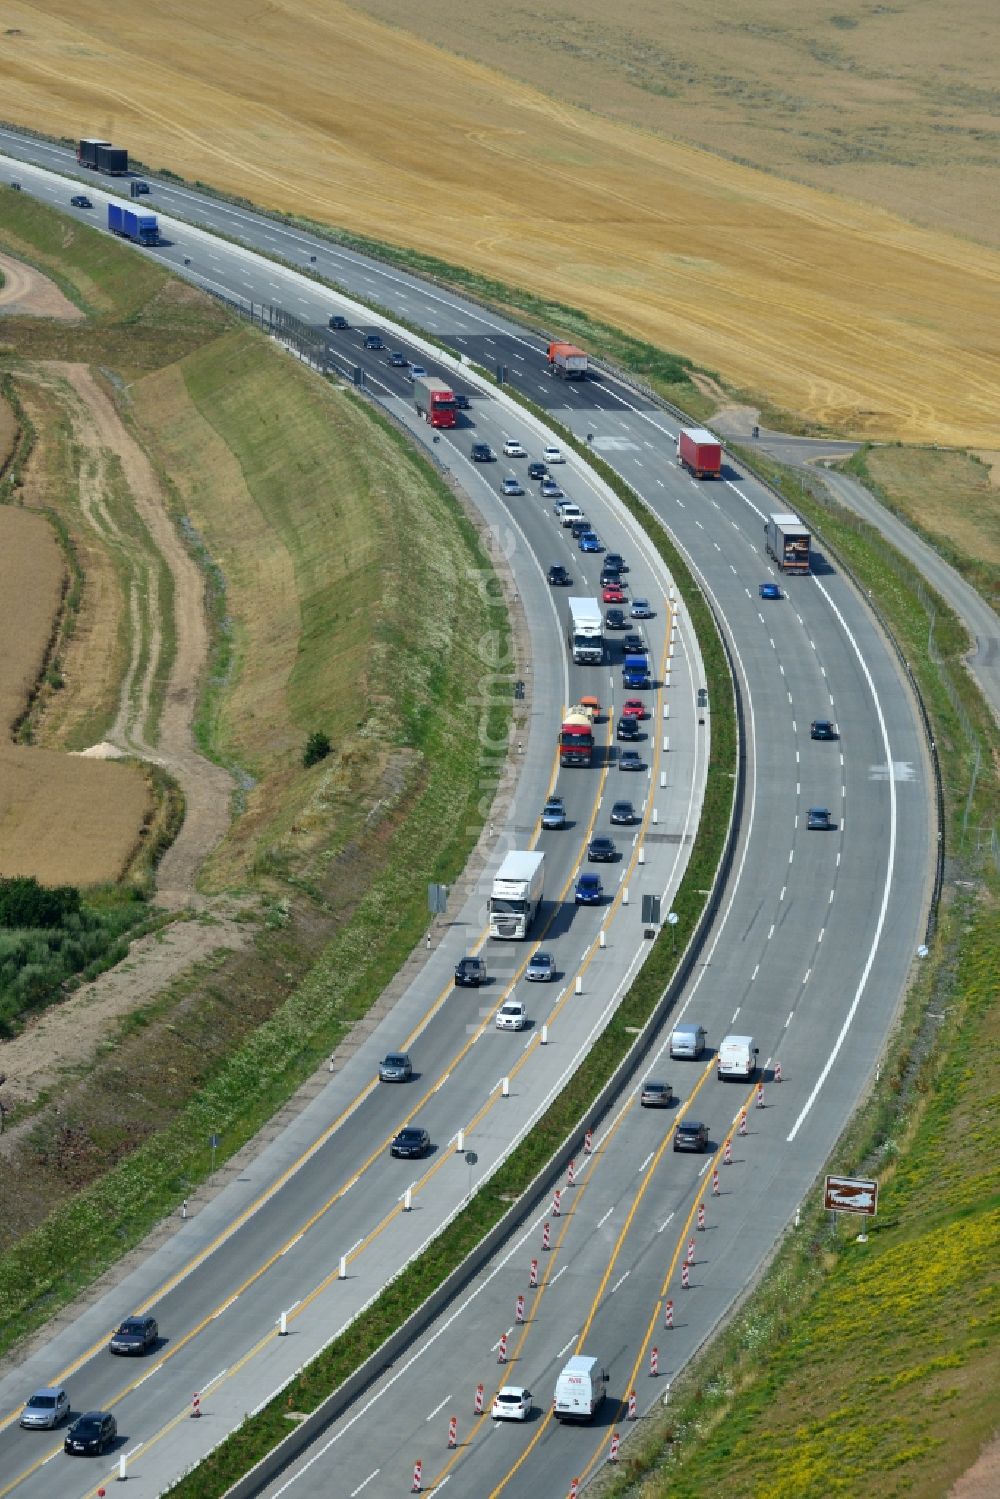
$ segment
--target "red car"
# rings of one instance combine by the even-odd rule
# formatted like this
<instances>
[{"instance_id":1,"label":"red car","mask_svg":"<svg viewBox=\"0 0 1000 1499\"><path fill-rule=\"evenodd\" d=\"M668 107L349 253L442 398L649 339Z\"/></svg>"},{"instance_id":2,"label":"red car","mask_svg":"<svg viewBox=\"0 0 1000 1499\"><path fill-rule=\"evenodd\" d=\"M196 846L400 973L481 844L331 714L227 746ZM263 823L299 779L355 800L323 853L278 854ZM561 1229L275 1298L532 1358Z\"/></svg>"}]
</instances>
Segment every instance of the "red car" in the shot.
<instances>
[{"instance_id":1,"label":"red car","mask_svg":"<svg viewBox=\"0 0 1000 1499\"><path fill-rule=\"evenodd\" d=\"M610 584L604 587L602 598L605 604L619 604L624 602L624 594L620 586L616 584Z\"/></svg>"},{"instance_id":2,"label":"red car","mask_svg":"<svg viewBox=\"0 0 1000 1499\"><path fill-rule=\"evenodd\" d=\"M639 719L644 719L647 715L646 707L642 700L636 699L629 699L624 702L621 711L621 716L626 718L633 717Z\"/></svg>"}]
</instances>

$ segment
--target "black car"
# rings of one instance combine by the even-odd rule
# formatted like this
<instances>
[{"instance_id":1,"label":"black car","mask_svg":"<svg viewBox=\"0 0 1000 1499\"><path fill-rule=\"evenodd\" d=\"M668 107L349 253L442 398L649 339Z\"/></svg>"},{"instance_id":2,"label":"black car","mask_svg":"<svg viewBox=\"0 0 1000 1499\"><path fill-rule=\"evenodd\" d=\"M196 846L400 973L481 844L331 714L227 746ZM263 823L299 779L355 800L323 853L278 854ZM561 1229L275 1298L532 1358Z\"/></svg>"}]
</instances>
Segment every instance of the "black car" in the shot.
<instances>
[{"instance_id":1,"label":"black car","mask_svg":"<svg viewBox=\"0 0 1000 1499\"><path fill-rule=\"evenodd\" d=\"M807 815L807 830L833 830L836 826L827 808L809 807Z\"/></svg>"},{"instance_id":2,"label":"black car","mask_svg":"<svg viewBox=\"0 0 1000 1499\"><path fill-rule=\"evenodd\" d=\"M400 351L391 351L388 358L388 362L391 367L398 368L408 368L409 362L405 355Z\"/></svg>"},{"instance_id":3,"label":"black car","mask_svg":"<svg viewBox=\"0 0 1000 1499\"><path fill-rule=\"evenodd\" d=\"M592 839L588 849L588 862L615 862L618 856L616 846L611 838L600 836Z\"/></svg>"},{"instance_id":4,"label":"black car","mask_svg":"<svg viewBox=\"0 0 1000 1499\"><path fill-rule=\"evenodd\" d=\"M642 737L638 720L632 716L621 716L618 721L616 733L618 739L626 741L637 741Z\"/></svg>"},{"instance_id":5,"label":"black car","mask_svg":"<svg viewBox=\"0 0 1000 1499\"><path fill-rule=\"evenodd\" d=\"M135 1316L126 1318L120 1325L110 1340L109 1351L114 1354L143 1355L158 1343L158 1324L152 1316Z\"/></svg>"},{"instance_id":6,"label":"black car","mask_svg":"<svg viewBox=\"0 0 1000 1499\"><path fill-rule=\"evenodd\" d=\"M810 736L812 740L830 741L838 739L838 732L834 724L827 720L816 720L811 723L810 730Z\"/></svg>"},{"instance_id":7,"label":"black car","mask_svg":"<svg viewBox=\"0 0 1000 1499\"><path fill-rule=\"evenodd\" d=\"M630 571L621 554L614 552L609 552L606 556L605 561L607 565L615 568L618 572L622 573Z\"/></svg>"},{"instance_id":8,"label":"black car","mask_svg":"<svg viewBox=\"0 0 1000 1499\"><path fill-rule=\"evenodd\" d=\"M130 184L130 192L132 196L146 195L150 193L150 189L148 183L141 179L133 179Z\"/></svg>"},{"instance_id":9,"label":"black car","mask_svg":"<svg viewBox=\"0 0 1000 1499\"><path fill-rule=\"evenodd\" d=\"M601 567L600 582L602 588L612 584L616 584L622 588L624 585L620 572L617 568L610 566L606 557Z\"/></svg>"},{"instance_id":10,"label":"black car","mask_svg":"<svg viewBox=\"0 0 1000 1499\"><path fill-rule=\"evenodd\" d=\"M645 653L647 649L645 641L641 634L634 632L630 632L623 637L622 642L623 654L634 654Z\"/></svg>"},{"instance_id":11,"label":"black car","mask_svg":"<svg viewBox=\"0 0 1000 1499\"><path fill-rule=\"evenodd\" d=\"M572 522L570 529L573 540L579 541L580 537L591 530L590 522L585 519Z\"/></svg>"},{"instance_id":12,"label":"black car","mask_svg":"<svg viewBox=\"0 0 1000 1499\"><path fill-rule=\"evenodd\" d=\"M620 800L613 803L610 814L610 822L614 825L631 825L636 821L636 815L632 802L627 800Z\"/></svg>"},{"instance_id":13,"label":"black car","mask_svg":"<svg viewBox=\"0 0 1000 1499\"><path fill-rule=\"evenodd\" d=\"M456 409L461 410L470 410L470 401L469 396L461 392L454 392L454 400Z\"/></svg>"},{"instance_id":14,"label":"black car","mask_svg":"<svg viewBox=\"0 0 1000 1499\"><path fill-rule=\"evenodd\" d=\"M349 324L347 318L342 315L330 315L328 322L329 329L340 330L344 330L349 328Z\"/></svg>"},{"instance_id":15,"label":"black car","mask_svg":"<svg viewBox=\"0 0 1000 1499\"><path fill-rule=\"evenodd\" d=\"M549 584L555 586L568 586L572 584L571 576L565 566L561 564L554 564L549 568L547 576Z\"/></svg>"},{"instance_id":16,"label":"black car","mask_svg":"<svg viewBox=\"0 0 1000 1499\"><path fill-rule=\"evenodd\" d=\"M548 474L547 466L543 463L539 462L533 462L529 464L527 472L529 479L535 481L539 481L545 478Z\"/></svg>"},{"instance_id":17,"label":"black car","mask_svg":"<svg viewBox=\"0 0 1000 1499\"><path fill-rule=\"evenodd\" d=\"M487 463L495 461L495 455L491 447L486 443L478 442L473 445L471 452L472 461L478 463Z\"/></svg>"},{"instance_id":18,"label":"black car","mask_svg":"<svg viewBox=\"0 0 1000 1499\"><path fill-rule=\"evenodd\" d=\"M400 1158L418 1158L426 1156L429 1152L431 1143L428 1131L422 1127L409 1126L402 1129L394 1138L390 1146L390 1156Z\"/></svg>"},{"instance_id":19,"label":"black car","mask_svg":"<svg viewBox=\"0 0 1000 1499\"><path fill-rule=\"evenodd\" d=\"M626 625L626 621L624 611L618 607L612 607L607 610L605 616L605 625L607 629L624 629Z\"/></svg>"},{"instance_id":20,"label":"black car","mask_svg":"<svg viewBox=\"0 0 1000 1499\"><path fill-rule=\"evenodd\" d=\"M71 197L70 201L72 206L85 209L91 209L93 205L90 199L86 195L78 194Z\"/></svg>"},{"instance_id":21,"label":"black car","mask_svg":"<svg viewBox=\"0 0 1000 1499\"><path fill-rule=\"evenodd\" d=\"M673 1139L673 1151L684 1151L703 1152L708 1149L709 1141L707 1125L697 1121L686 1119L677 1124Z\"/></svg>"},{"instance_id":22,"label":"black car","mask_svg":"<svg viewBox=\"0 0 1000 1499\"><path fill-rule=\"evenodd\" d=\"M365 335L364 344L365 349L380 351L384 349L385 345L380 335L372 333Z\"/></svg>"},{"instance_id":23,"label":"black car","mask_svg":"<svg viewBox=\"0 0 1000 1499\"><path fill-rule=\"evenodd\" d=\"M68 1429L64 1442L64 1450L69 1454L98 1456L111 1449L117 1438L117 1425L115 1417L111 1413L100 1411L92 1411L80 1415Z\"/></svg>"},{"instance_id":24,"label":"black car","mask_svg":"<svg viewBox=\"0 0 1000 1499\"><path fill-rule=\"evenodd\" d=\"M645 768L640 756L636 751L622 751L619 757L619 769L626 772L641 771Z\"/></svg>"},{"instance_id":25,"label":"black car","mask_svg":"<svg viewBox=\"0 0 1000 1499\"><path fill-rule=\"evenodd\" d=\"M455 984L459 987L479 987L486 979L486 965L483 959L475 957L465 957L456 965L455 974Z\"/></svg>"}]
</instances>

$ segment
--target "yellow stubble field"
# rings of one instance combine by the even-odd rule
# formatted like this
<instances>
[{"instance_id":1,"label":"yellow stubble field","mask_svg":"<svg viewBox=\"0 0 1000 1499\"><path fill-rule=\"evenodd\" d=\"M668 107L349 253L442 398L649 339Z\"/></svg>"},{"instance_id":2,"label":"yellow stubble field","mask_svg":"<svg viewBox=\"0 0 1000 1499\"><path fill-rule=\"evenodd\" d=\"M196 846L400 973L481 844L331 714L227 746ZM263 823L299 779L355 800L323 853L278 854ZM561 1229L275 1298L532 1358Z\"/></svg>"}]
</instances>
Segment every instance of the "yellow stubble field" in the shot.
<instances>
[{"instance_id":1,"label":"yellow stubble field","mask_svg":"<svg viewBox=\"0 0 1000 1499\"><path fill-rule=\"evenodd\" d=\"M153 168L161 165L273 206L423 250L586 309L656 344L687 354L740 386L809 419L859 436L1000 448L1000 253L947 234L918 228L878 208L814 191L562 103L530 86L393 30L343 5L292 0L251 13L235 0L221 0L208 11L188 0L157 7L108 7L93 0L12 1L0 45L0 81L7 117L67 135L100 134L126 145Z\"/></svg>"}]
</instances>

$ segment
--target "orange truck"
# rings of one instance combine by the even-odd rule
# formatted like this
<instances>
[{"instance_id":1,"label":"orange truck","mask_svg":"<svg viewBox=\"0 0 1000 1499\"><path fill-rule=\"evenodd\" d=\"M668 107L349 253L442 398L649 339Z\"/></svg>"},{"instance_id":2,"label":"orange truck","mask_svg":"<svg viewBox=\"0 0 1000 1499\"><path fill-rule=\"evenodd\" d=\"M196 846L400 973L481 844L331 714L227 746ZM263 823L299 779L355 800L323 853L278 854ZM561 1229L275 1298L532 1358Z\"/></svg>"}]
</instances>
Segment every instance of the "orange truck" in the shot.
<instances>
[{"instance_id":1,"label":"orange truck","mask_svg":"<svg viewBox=\"0 0 1000 1499\"><path fill-rule=\"evenodd\" d=\"M583 350L567 342L555 341L548 345L548 360L549 372L560 378L577 380L586 378L588 367L588 356Z\"/></svg>"}]
</instances>

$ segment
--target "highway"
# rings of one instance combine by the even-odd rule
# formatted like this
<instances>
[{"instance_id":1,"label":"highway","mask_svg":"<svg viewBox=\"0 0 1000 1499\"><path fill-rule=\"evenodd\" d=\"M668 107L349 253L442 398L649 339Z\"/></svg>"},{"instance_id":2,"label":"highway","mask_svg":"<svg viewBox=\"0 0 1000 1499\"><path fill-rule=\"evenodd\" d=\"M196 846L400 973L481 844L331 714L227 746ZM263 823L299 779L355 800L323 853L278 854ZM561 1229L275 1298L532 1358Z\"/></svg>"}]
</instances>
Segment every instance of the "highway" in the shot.
<instances>
[{"instance_id":1,"label":"highway","mask_svg":"<svg viewBox=\"0 0 1000 1499\"><path fill-rule=\"evenodd\" d=\"M171 187L172 198L303 264L423 326L466 358L506 366L508 379L594 445L669 526L724 620L737 666L747 725L747 792L740 846L720 918L680 1008L706 1025L711 1049L729 1029L752 1032L765 1065L765 1108L752 1110L700 1235L688 1223L706 1189L700 1160L673 1155L668 1130L688 1101L721 1152L743 1097L738 1086L717 1082L709 1064L650 1063L673 1081L681 1107L645 1115L626 1099L575 1186L522 1333L512 1316L540 1230L536 1222L414 1351L415 1358L331 1429L323 1458L314 1450L271 1491L328 1492L334 1451L338 1492L398 1493L418 1456L460 1494L557 1492L601 1462L618 1401L634 1386L642 1410L729 1308L785 1228L871 1077L922 934L934 841L932 792L915 712L889 649L849 585L820 559L812 578L788 580L785 599L760 601L757 583L774 577L762 553L768 494L731 469L722 482L697 485L675 466L673 419L611 378L564 386L545 373L537 336L401 273ZM150 1491L207 1447L337 1329L430 1229L397 1210L401 1176L382 1149L402 1107L371 1081L375 1045L261 1159L253 1180L230 1189L118 1292L118 1310L151 1301L172 1342L158 1376L115 1404L130 1450L142 1443L129 1474ZM590 961L597 914L558 907L546 938L567 976L585 963L584 994L557 997L550 1022L563 1050L486 1031L471 1045L468 996L450 994L451 951L433 954L418 995L406 996L392 1017L394 1047L420 1028L421 1119L444 1146L428 1167L435 1222L459 1204L470 1183L447 1163L453 1132L475 1118L480 1171L505 1148L496 1124L510 1098L481 1111L515 1061L516 1128L525 1128L618 994L641 949L619 902L608 949ZM593 584L595 559L580 559L535 494L503 503L497 478L520 461L474 468L467 460L473 437L495 445L511 430L537 455L541 433L469 383L474 427L442 436L436 450L506 537L536 651L516 827L526 837L552 777L557 705L593 684L595 667L563 677L565 652L537 646L562 634L538 566L560 559ZM644 836L648 887L666 890L679 874L705 760L692 703L699 673L681 609L667 752L650 731L644 795L658 799L660 760L669 763L667 795ZM181 226L159 258L234 294L278 302L320 327L343 305L327 290ZM28 1389L78 1362L91 1406L127 1383L106 1358L85 1356L116 1315L105 1300L0 1385L6 1412ZM612 764L559 776L575 827L545 837L549 889L561 892L578 864L585 828L635 781ZM558 1361L579 1342L606 1361L613 1393L594 1431L557 1428L547 1414ZM653 596L663 632L667 580L635 531L588 473L570 462L566 489L632 564L631 592ZM537 1416L524 1427L472 1427L473 1390L497 1385L496 1341L509 1328L518 1381L535 1391ZM419 436L404 377L364 350L355 327L329 338L345 370L361 364L373 388ZM28 1471L39 1438L5 1428L0 1434L0 1465L24 1494L45 1494L45 1473ZM225 1241L225 1254L208 1252L243 1211L339 1120L336 1130ZM656 1381L644 1369L664 1295L679 1309ZM208 1387L212 1420L190 1427L183 1390ZM842 737L831 745L808 738L812 717L835 717ZM299 1301L295 1339L274 1337L274 1313ZM833 811L833 832L808 832L804 810L821 803ZM674 1293L680 1255L697 1235L690 1289ZM371 1256L371 1269L336 1280L337 1255ZM481 931L482 891L477 892L457 934ZM463 1444L449 1455L444 1438L453 1405ZM386 339L435 372L426 348ZM491 985L491 1006L516 968ZM166 214L168 192L156 189L154 207Z\"/></svg>"}]
</instances>

